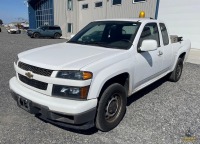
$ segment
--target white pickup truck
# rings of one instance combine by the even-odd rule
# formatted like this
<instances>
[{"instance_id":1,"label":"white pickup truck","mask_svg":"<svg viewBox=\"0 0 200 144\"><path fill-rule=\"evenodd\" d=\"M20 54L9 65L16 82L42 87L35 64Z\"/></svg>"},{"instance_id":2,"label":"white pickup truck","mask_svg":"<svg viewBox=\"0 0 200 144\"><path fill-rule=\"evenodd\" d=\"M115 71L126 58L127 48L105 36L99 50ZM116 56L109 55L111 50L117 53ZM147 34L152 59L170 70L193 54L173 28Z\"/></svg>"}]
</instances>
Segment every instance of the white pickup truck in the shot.
<instances>
[{"instance_id":1,"label":"white pickup truck","mask_svg":"<svg viewBox=\"0 0 200 144\"><path fill-rule=\"evenodd\" d=\"M92 22L85 27L66 43L61 43L34 49L18 54L14 67L16 71L16 76L12 78L9 83L10 89L13 97L17 102L18 106L31 113L51 123L71 128L84 129L95 127L102 131L108 131L116 127L124 117L126 111L127 97L165 76L171 81L175 82L180 79L184 62L188 55L191 45L190 40L183 40L179 37L173 36L171 40L167 29L163 22L157 20L145 18L139 18L137 19L117 19L101 20Z\"/></svg>"}]
</instances>

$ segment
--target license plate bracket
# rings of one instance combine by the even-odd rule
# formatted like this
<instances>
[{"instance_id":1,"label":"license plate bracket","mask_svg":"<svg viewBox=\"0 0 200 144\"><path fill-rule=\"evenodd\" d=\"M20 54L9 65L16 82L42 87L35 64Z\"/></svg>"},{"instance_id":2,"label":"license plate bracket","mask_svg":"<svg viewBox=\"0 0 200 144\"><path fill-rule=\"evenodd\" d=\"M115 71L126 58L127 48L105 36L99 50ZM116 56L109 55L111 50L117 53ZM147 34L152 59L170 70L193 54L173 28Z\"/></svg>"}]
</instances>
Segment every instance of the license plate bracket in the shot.
<instances>
[{"instance_id":1,"label":"license plate bracket","mask_svg":"<svg viewBox=\"0 0 200 144\"><path fill-rule=\"evenodd\" d=\"M27 99L20 96L18 98L18 106L26 111L31 112L31 101Z\"/></svg>"}]
</instances>

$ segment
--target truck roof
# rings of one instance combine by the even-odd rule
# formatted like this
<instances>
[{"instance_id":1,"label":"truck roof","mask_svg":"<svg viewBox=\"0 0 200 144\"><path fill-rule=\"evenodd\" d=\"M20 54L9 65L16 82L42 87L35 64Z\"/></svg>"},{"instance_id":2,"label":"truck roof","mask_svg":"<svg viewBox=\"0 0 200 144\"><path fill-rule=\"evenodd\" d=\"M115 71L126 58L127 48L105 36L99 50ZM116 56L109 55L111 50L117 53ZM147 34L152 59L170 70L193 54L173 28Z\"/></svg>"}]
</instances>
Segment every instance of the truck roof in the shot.
<instances>
[{"instance_id":1,"label":"truck roof","mask_svg":"<svg viewBox=\"0 0 200 144\"><path fill-rule=\"evenodd\" d=\"M94 20L97 21L126 21L139 22L137 21L142 22L161 22L159 20L150 18L119 18L121 19L117 18L119 19L108 19Z\"/></svg>"}]
</instances>

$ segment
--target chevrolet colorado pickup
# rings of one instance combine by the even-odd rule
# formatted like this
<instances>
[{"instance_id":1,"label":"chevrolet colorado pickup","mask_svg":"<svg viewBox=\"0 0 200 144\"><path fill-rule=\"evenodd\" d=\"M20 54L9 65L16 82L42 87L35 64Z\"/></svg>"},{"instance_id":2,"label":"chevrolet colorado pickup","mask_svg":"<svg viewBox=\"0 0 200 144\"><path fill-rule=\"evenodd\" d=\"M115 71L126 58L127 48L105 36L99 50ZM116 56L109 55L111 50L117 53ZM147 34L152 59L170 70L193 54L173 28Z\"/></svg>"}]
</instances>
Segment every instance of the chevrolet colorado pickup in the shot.
<instances>
[{"instance_id":1,"label":"chevrolet colorado pickup","mask_svg":"<svg viewBox=\"0 0 200 144\"><path fill-rule=\"evenodd\" d=\"M188 55L191 45L190 40L183 40L179 37L169 35L166 25L162 21L145 18L137 18L135 19L113 19L94 21L90 23L67 42L34 49L18 54L16 61L14 63L14 67L16 72L16 76L10 79L9 84L12 95L18 106L44 120L62 126L78 129L87 129L95 126L98 129L102 131L108 131L116 127L124 117L126 111L127 97L165 76L171 81L176 82L180 79L182 73L183 65Z\"/></svg>"}]
</instances>

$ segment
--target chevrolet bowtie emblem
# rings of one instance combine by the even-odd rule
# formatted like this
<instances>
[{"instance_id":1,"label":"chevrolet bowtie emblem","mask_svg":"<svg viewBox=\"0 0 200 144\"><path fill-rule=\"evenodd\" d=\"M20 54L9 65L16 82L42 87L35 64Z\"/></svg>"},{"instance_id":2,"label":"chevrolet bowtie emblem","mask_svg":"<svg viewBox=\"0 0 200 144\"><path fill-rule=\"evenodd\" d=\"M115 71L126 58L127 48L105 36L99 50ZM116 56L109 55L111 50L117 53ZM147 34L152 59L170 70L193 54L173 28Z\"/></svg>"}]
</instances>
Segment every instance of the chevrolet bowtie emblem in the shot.
<instances>
[{"instance_id":1,"label":"chevrolet bowtie emblem","mask_svg":"<svg viewBox=\"0 0 200 144\"><path fill-rule=\"evenodd\" d=\"M32 72L27 72L25 73L26 77L28 77L30 79L34 78L33 77L33 76Z\"/></svg>"}]
</instances>

